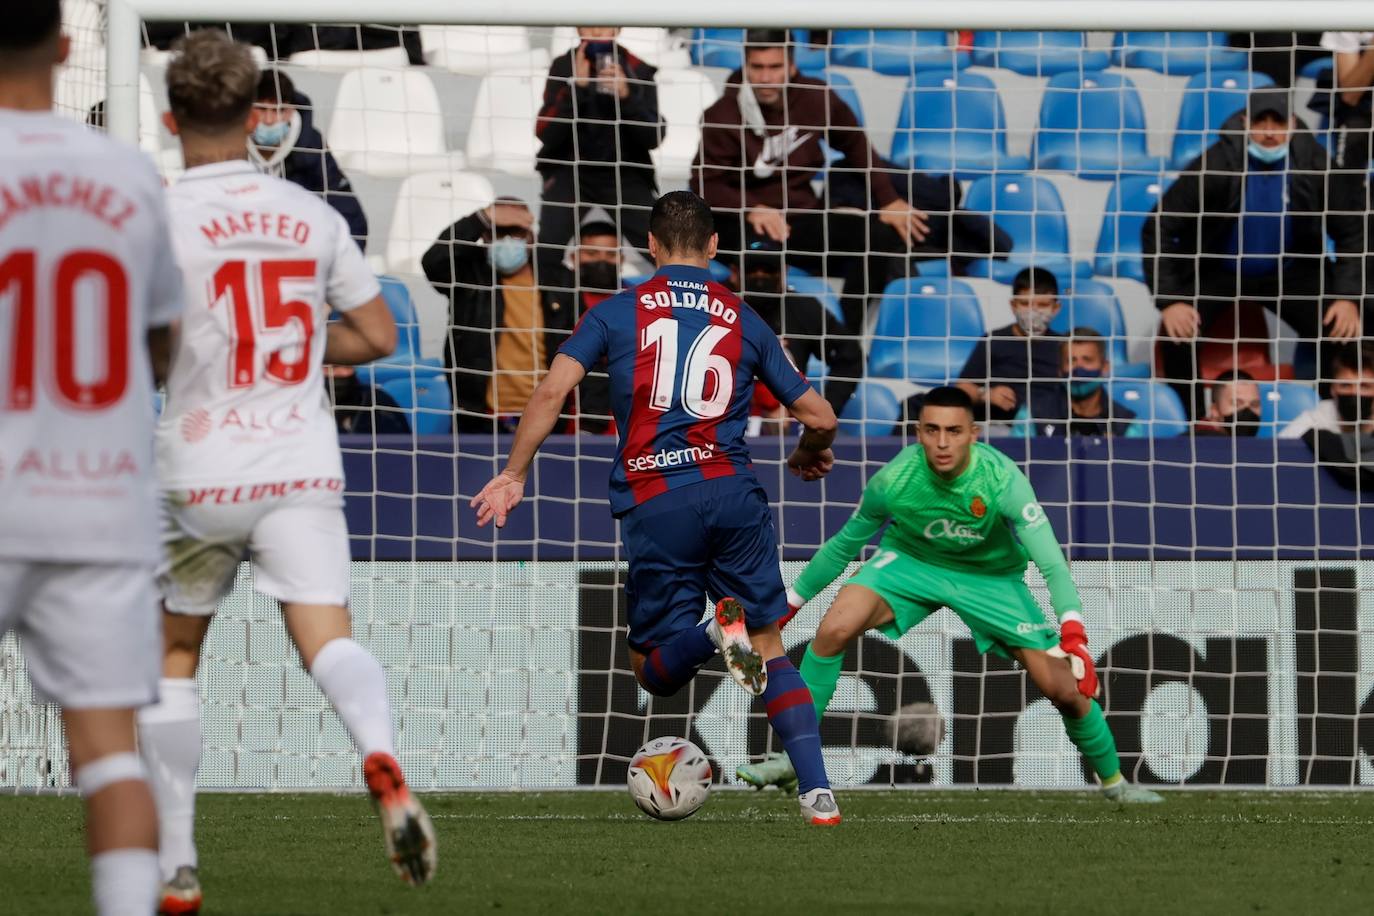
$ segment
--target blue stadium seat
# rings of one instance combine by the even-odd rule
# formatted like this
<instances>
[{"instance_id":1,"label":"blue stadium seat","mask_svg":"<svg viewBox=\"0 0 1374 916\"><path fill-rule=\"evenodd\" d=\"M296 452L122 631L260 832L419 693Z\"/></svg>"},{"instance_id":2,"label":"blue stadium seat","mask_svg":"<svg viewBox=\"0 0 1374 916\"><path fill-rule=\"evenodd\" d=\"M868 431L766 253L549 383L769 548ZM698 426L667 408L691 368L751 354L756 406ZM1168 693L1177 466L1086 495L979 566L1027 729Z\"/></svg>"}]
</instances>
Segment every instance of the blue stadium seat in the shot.
<instances>
[{"instance_id":1,"label":"blue stadium seat","mask_svg":"<svg viewBox=\"0 0 1374 916\"><path fill-rule=\"evenodd\" d=\"M690 56L693 63L700 66L719 67L734 70L742 67L745 30L738 28L706 28L694 30L689 43ZM809 30L791 29L793 58L799 69L822 69L826 64L826 50L809 45Z\"/></svg>"},{"instance_id":2,"label":"blue stadium seat","mask_svg":"<svg viewBox=\"0 0 1374 916\"><path fill-rule=\"evenodd\" d=\"M357 378L362 384L379 385L396 378L427 377L441 374L443 368L441 359L421 357L419 320L412 298L404 283L393 277L383 276L378 278L381 285L383 297L391 312L397 326L397 346L392 354L374 362L357 366Z\"/></svg>"},{"instance_id":3,"label":"blue stadium seat","mask_svg":"<svg viewBox=\"0 0 1374 916\"><path fill-rule=\"evenodd\" d=\"M1108 285L1098 280L1079 280L1061 294L1062 308L1050 325L1050 329L1066 336L1075 328L1089 327L1108 339L1108 352L1113 378L1149 378L1152 373L1147 363L1129 363L1127 347L1129 334L1122 309L1113 289Z\"/></svg>"},{"instance_id":4,"label":"blue stadium seat","mask_svg":"<svg viewBox=\"0 0 1374 916\"><path fill-rule=\"evenodd\" d=\"M1039 123L1033 146L1035 168L1072 172L1089 179L1115 180L1120 172L1159 173L1164 167L1163 159L1148 154L1144 108L1135 85L1127 76L1115 73L1073 71L1057 74L1050 79L1041 104Z\"/></svg>"},{"instance_id":5,"label":"blue stadium seat","mask_svg":"<svg viewBox=\"0 0 1374 916\"><path fill-rule=\"evenodd\" d=\"M1008 284L1021 269L1031 266L1043 267L1061 277L1061 287L1066 285L1064 278L1078 277L1087 278L1091 272L1089 263L1074 264L1070 255L1069 230L1062 199L1053 184L1045 178L1024 174L1001 174L977 179L970 186L965 197L964 210L990 214L995 224L1011 235L1014 247L1006 260L985 259L973 261L967 270L970 276L988 277Z\"/></svg>"},{"instance_id":6,"label":"blue stadium seat","mask_svg":"<svg viewBox=\"0 0 1374 916\"><path fill-rule=\"evenodd\" d=\"M1146 278L1143 267L1141 234L1145 220L1154 209L1166 188L1166 183L1159 178L1150 176L1127 176L1119 179L1109 192L1097 244L1097 254L1093 272L1100 276L1129 278L1144 283Z\"/></svg>"},{"instance_id":7,"label":"blue stadium seat","mask_svg":"<svg viewBox=\"0 0 1374 916\"><path fill-rule=\"evenodd\" d=\"M450 431L453 408L450 389L442 375L426 378L394 378L379 385L405 413L407 423L416 435L443 435Z\"/></svg>"},{"instance_id":8,"label":"blue stadium seat","mask_svg":"<svg viewBox=\"0 0 1374 916\"><path fill-rule=\"evenodd\" d=\"M1217 133L1223 123L1232 115L1245 108L1250 92L1255 89L1273 86L1273 80L1266 74L1244 70L1228 70L1197 74L1188 81L1184 91L1170 159L1172 169L1183 169L1217 139Z\"/></svg>"},{"instance_id":9,"label":"blue stadium seat","mask_svg":"<svg viewBox=\"0 0 1374 916\"><path fill-rule=\"evenodd\" d=\"M894 281L887 286L880 301L869 353L869 376L884 378L898 378L926 384L945 384L958 376L977 341L985 332L980 302L969 285L957 279L935 278L902 278Z\"/></svg>"},{"instance_id":10,"label":"blue stadium seat","mask_svg":"<svg viewBox=\"0 0 1374 916\"><path fill-rule=\"evenodd\" d=\"M939 70L946 73L969 66L970 53L951 48L949 33L942 31L920 31L842 30L831 32L830 60L832 64L870 69L886 74L905 76L924 70Z\"/></svg>"},{"instance_id":11,"label":"blue stadium seat","mask_svg":"<svg viewBox=\"0 0 1374 916\"><path fill-rule=\"evenodd\" d=\"M867 437L891 435L895 425L901 416L902 406L889 387L883 384L874 382L860 382L852 398L845 405L841 413L839 427L841 435L849 437Z\"/></svg>"},{"instance_id":12,"label":"blue stadium seat","mask_svg":"<svg viewBox=\"0 0 1374 916\"><path fill-rule=\"evenodd\" d=\"M1261 414L1258 434L1259 438L1272 438L1301 413L1316 406L1319 401L1319 395L1315 388L1306 383L1281 381L1260 384L1261 404Z\"/></svg>"},{"instance_id":13,"label":"blue stadium seat","mask_svg":"<svg viewBox=\"0 0 1374 916\"><path fill-rule=\"evenodd\" d=\"M1000 68L1031 76L1048 76L1060 73L1103 69L1110 65L1109 52L1086 49L1084 33L1060 31L1038 32L996 32L980 31L975 33L973 41L973 62L975 66Z\"/></svg>"},{"instance_id":14,"label":"blue stadium seat","mask_svg":"<svg viewBox=\"0 0 1374 916\"><path fill-rule=\"evenodd\" d=\"M1006 120L1000 97L994 83L982 74L931 71L916 74L905 91L893 141L891 160L897 167L932 173L953 173L961 179L1002 171L1020 172L1029 168L1029 159L1008 155L1006 148Z\"/></svg>"},{"instance_id":15,"label":"blue stadium seat","mask_svg":"<svg viewBox=\"0 0 1374 916\"><path fill-rule=\"evenodd\" d=\"M1137 67L1177 76L1198 74L1210 71L1247 69L1250 65L1247 52L1230 47L1226 32L1122 32L1116 34L1113 44L1113 59L1118 66Z\"/></svg>"},{"instance_id":16,"label":"blue stadium seat","mask_svg":"<svg viewBox=\"0 0 1374 916\"><path fill-rule=\"evenodd\" d=\"M786 281L789 289L795 292L818 300L836 318L843 320L843 312L839 296L826 278L813 276L797 267L788 267Z\"/></svg>"},{"instance_id":17,"label":"blue stadium seat","mask_svg":"<svg viewBox=\"0 0 1374 916\"><path fill-rule=\"evenodd\" d=\"M1131 410L1136 416L1136 422L1146 429L1151 437L1160 438L1180 436L1188 433L1188 419L1182 403L1173 389L1164 383L1146 380L1132 380L1126 381L1113 379L1109 384L1109 391L1113 400Z\"/></svg>"}]
</instances>

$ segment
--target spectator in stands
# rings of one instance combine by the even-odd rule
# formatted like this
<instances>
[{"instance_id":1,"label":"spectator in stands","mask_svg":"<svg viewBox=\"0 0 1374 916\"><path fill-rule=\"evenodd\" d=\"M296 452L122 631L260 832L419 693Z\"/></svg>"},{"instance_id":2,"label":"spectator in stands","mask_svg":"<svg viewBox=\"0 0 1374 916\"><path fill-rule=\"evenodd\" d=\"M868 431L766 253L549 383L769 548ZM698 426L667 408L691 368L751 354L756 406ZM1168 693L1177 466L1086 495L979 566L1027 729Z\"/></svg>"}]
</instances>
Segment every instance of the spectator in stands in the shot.
<instances>
[{"instance_id":1,"label":"spectator in stands","mask_svg":"<svg viewBox=\"0 0 1374 916\"><path fill-rule=\"evenodd\" d=\"M1354 424L1367 424L1374 416L1374 340L1363 340L1359 344L1341 348L1333 357L1330 396L1299 415L1279 432L1279 438L1304 438L1314 431L1340 434L1354 430Z\"/></svg>"},{"instance_id":2,"label":"spectator in stands","mask_svg":"<svg viewBox=\"0 0 1374 916\"><path fill-rule=\"evenodd\" d=\"M781 246L770 240L754 241L738 261L731 264L731 284L776 333L793 364L804 373L813 357L826 365L828 371L823 394L838 416L851 398L863 373L863 354L859 339L847 325L815 298L798 293L787 285ZM760 387L756 396L766 396L761 407L772 408L766 388Z\"/></svg>"},{"instance_id":3,"label":"spectator in stands","mask_svg":"<svg viewBox=\"0 0 1374 916\"><path fill-rule=\"evenodd\" d=\"M1015 322L993 330L978 342L962 369L957 386L971 397L980 413L979 419L997 422L1012 422L1028 401L1030 388L1040 384L1061 392L1062 337L1048 328L1061 309L1058 284L1054 275L1045 269L1032 267L1020 271L1013 280L1011 306Z\"/></svg>"},{"instance_id":4,"label":"spectator in stands","mask_svg":"<svg viewBox=\"0 0 1374 916\"><path fill-rule=\"evenodd\" d=\"M906 275L913 246L920 247L931 233L926 213L913 207L894 187L889 165L874 151L851 109L820 80L798 74L785 29L752 29L745 32L744 67L728 76L724 96L704 112L701 144L694 162L691 187L716 210L721 252L738 253L754 241L769 240L784 245L789 264L845 279L844 317L851 327L863 327L867 295L880 292L889 280ZM811 183L828 165L822 142L845 156L842 165L866 183L859 211L830 209Z\"/></svg>"},{"instance_id":5,"label":"spectator in stands","mask_svg":"<svg viewBox=\"0 0 1374 916\"><path fill-rule=\"evenodd\" d=\"M1251 375L1243 370L1229 370L1212 381L1208 386L1210 404L1205 418L1193 425L1194 435L1252 437L1258 434L1262 402L1259 387Z\"/></svg>"},{"instance_id":6,"label":"spectator in stands","mask_svg":"<svg viewBox=\"0 0 1374 916\"><path fill-rule=\"evenodd\" d=\"M1374 121L1371 116L1371 89L1374 85L1374 32L1327 32L1322 35L1321 46L1333 54L1334 90L1331 94L1330 119L1335 128L1331 150L1333 174L1332 201L1348 209L1374 210L1368 180L1371 156L1371 134L1374 130ZM1374 267L1374 257L1370 257L1370 240L1374 240L1374 218L1367 217L1364 222L1365 229L1366 277Z\"/></svg>"},{"instance_id":7,"label":"spectator in stands","mask_svg":"<svg viewBox=\"0 0 1374 916\"><path fill-rule=\"evenodd\" d=\"M1147 429L1137 421L1134 412L1112 399L1104 381L1111 375L1105 339L1093 328L1081 327L1071 330L1069 338L1061 338L1061 383L1031 386L1027 403L1016 419L1028 424L1038 436L1099 436L1140 437L1148 435Z\"/></svg>"},{"instance_id":8,"label":"spectator in stands","mask_svg":"<svg viewBox=\"0 0 1374 916\"><path fill-rule=\"evenodd\" d=\"M578 319L590 309L619 290L624 257L621 236L616 225L608 220L603 213L595 211L579 227L577 241L570 252L566 264L573 272L570 284L575 288ZM604 371L598 369L589 373L571 395L573 402L569 409L574 416L567 431L599 434L614 434L615 427L611 412L609 379Z\"/></svg>"},{"instance_id":9,"label":"spectator in stands","mask_svg":"<svg viewBox=\"0 0 1374 916\"><path fill-rule=\"evenodd\" d=\"M248 147L250 159L261 172L283 178L319 195L345 218L352 236L359 246L365 249L368 232L367 219L349 181L328 149L320 132L313 124L312 101L296 89L288 76L280 70L266 69L261 73L255 106L259 118Z\"/></svg>"},{"instance_id":10,"label":"spectator in stands","mask_svg":"<svg viewBox=\"0 0 1374 916\"><path fill-rule=\"evenodd\" d=\"M580 27L578 44L552 62L545 86L544 100L534 128L541 144L536 163L543 180L538 257L547 265L557 263L590 205L604 207L631 245L647 252L649 214L658 192L650 152L660 144L667 126L659 112L655 69L616 43L618 28Z\"/></svg>"},{"instance_id":11,"label":"spectator in stands","mask_svg":"<svg viewBox=\"0 0 1374 916\"><path fill-rule=\"evenodd\" d=\"M1203 408L1197 361L1198 336L1215 332L1212 319L1239 300L1258 302L1272 310L1304 339L1351 339L1361 332L1363 220L1330 204L1327 155L1310 133L1295 126L1286 91L1260 89L1251 95L1247 109L1224 124L1221 138L1188 166L1164 195L1142 232L1146 274L1161 313L1161 330L1172 342L1161 344L1164 375L1173 380L1186 408L1198 416ZM1334 241L1335 255L1329 262L1325 255L1327 233ZM1323 344L1319 366L1328 364L1329 349Z\"/></svg>"},{"instance_id":12,"label":"spectator in stands","mask_svg":"<svg viewBox=\"0 0 1374 916\"><path fill-rule=\"evenodd\" d=\"M432 284L450 303L449 333L445 354L456 413L456 432L513 432L527 399L575 322L575 308L570 287L541 287L538 267L531 255L534 243L534 219L526 203L515 197L501 197L492 205L462 219L444 230L422 259L422 268Z\"/></svg>"},{"instance_id":13,"label":"spectator in stands","mask_svg":"<svg viewBox=\"0 0 1374 916\"><path fill-rule=\"evenodd\" d=\"M363 384L357 379L355 366L332 366L325 366L327 380L326 385L331 399L338 432L348 434L406 434L410 432L404 413L395 400L381 388Z\"/></svg>"}]
</instances>

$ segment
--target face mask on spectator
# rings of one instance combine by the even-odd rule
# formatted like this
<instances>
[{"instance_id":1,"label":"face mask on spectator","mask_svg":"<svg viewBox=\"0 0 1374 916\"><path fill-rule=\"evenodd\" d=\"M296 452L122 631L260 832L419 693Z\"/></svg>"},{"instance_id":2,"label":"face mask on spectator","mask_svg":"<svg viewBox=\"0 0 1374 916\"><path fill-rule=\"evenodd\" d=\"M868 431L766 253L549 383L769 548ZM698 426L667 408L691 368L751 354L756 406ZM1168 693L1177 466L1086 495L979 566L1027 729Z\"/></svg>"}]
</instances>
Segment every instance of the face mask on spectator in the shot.
<instances>
[{"instance_id":1,"label":"face mask on spectator","mask_svg":"<svg viewBox=\"0 0 1374 916\"><path fill-rule=\"evenodd\" d=\"M1095 393L1101 388L1103 383L1101 379L1102 369L1090 369L1083 367L1076 367L1071 370L1069 389L1071 398L1080 399L1088 397Z\"/></svg>"},{"instance_id":2,"label":"face mask on spectator","mask_svg":"<svg viewBox=\"0 0 1374 916\"><path fill-rule=\"evenodd\" d=\"M1034 308L1014 309L1015 319L1023 332L1029 336L1037 336L1045 334L1049 327L1051 317L1048 312Z\"/></svg>"},{"instance_id":3,"label":"face mask on spectator","mask_svg":"<svg viewBox=\"0 0 1374 916\"><path fill-rule=\"evenodd\" d=\"M488 247L488 256L491 264L501 276L513 275L527 265L529 258L528 245L524 237L509 235L495 238Z\"/></svg>"},{"instance_id":4,"label":"face mask on spectator","mask_svg":"<svg viewBox=\"0 0 1374 916\"><path fill-rule=\"evenodd\" d=\"M1352 394L1350 395L1336 395L1335 400L1338 412L1342 421L1348 423L1354 423L1369 420L1374 409L1374 398Z\"/></svg>"},{"instance_id":5,"label":"face mask on spectator","mask_svg":"<svg viewBox=\"0 0 1374 916\"><path fill-rule=\"evenodd\" d=\"M1257 436L1259 429L1260 415L1256 411L1246 408L1237 411L1228 417L1223 418L1224 422L1231 427L1233 435L1237 436L1252 437Z\"/></svg>"},{"instance_id":6,"label":"face mask on spectator","mask_svg":"<svg viewBox=\"0 0 1374 916\"><path fill-rule=\"evenodd\" d=\"M615 264L607 261L591 261L579 263L577 267L577 282L579 287L584 290L593 290L613 292L618 289L618 269Z\"/></svg>"},{"instance_id":7,"label":"face mask on spectator","mask_svg":"<svg viewBox=\"0 0 1374 916\"><path fill-rule=\"evenodd\" d=\"M275 147L280 146L289 134L292 124L290 117L270 124L259 122L254 129L252 134L254 142L260 146ZM291 117L295 117L293 112Z\"/></svg>"},{"instance_id":8,"label":"face mask on spectator","mask_svg":"<svg viewBox=\"0 0 1374 916\"><path fill-rule=\"evenodd\" d=\"M1288 143L1272 147L1266 147L1252 140L1248 144L1248 154L1263 163L1272 164L1281 161L1286 158L1288 150Z\"/></svg>"}]
</instances>

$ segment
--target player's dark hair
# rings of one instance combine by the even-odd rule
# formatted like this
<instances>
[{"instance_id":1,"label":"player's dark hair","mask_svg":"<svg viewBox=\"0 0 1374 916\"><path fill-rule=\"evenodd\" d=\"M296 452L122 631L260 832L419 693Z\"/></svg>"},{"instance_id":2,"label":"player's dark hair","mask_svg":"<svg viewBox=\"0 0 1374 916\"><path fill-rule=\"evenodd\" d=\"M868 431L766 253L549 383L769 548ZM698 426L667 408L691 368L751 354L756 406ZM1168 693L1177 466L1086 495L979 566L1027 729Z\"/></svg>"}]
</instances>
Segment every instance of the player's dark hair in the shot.
<instances>
[{"instance_id":1,"label":"player's dark hair","mask_svg":"<svg viewBox=\"0 0 1374 916\"><path fill-rule=\"evenodd\" d=\"M259 102L268 102L276 104L291 104L295 95L295 87L288 75L279 69L270 68L262 71L258 83L255 100Z\"/></svg>"},{"instance_id":2,"label":"player's dark hair","mask_svg":"<svg viewBox=\"0 0 1374 916\"><path fill-rule=\"evenodd\" d=\"M1337 369L1346 369L1358 375L1366 372L1374 375L1374 340L1366 339L1357 344L1350 344L1339 348L1332 358L1333 371Z\"/></svg>"},{"instance_id":3,"label":"player's dark hair","mask_svg":"<svg viewBox=\"0 0 1374 916\"><path fill-rule=\"evenodd\" d=\"M9 70L32 66L36 61L30 58L25 52L37 51L56 41L61 31L61 0L25 0L19 3L5 4L4 27L0 29L0 70ZM55 59L47 63L56 63Z\"/></svg>"},{"instance_id":4,"label":"player's dark hair","mask_svg":"<svg viewBox=\"0 0 1374 916\"><path fill-rule=\"evenodd\" d=\"M960 388L953 386L940 386L925 392L921 406L922 413L926 407L947 407L962 408L969 412L971 418L975 417L974 405L970 396Z\"/></svg>"},{"instance_id":5,"label":"player's dark hair","mask_svg":"<svg viewBox=\"0 0 1374 916\"><path fill-rule=\"evenodd\" d=\"M1059 295L1059 285L1053 273L1043 268L1035 267L1029 267L1020 271L1013 279L1012 288L1013 295L1020 295L1028 291L1035 295Z\"/></svg>"},{"instance_id":6,"label":"player's dark hair","mask_svg":"<svg viewBox=\"0 0 1374 916\"><path fill-rule=\"evenodd\" d=\"M1084 343L1094 346L1098 352L1099 357L1104 363L1109 359L1105 340L1098 330L1085 326L1081 326L1072 329L1062 345L1064 354L1068 354L1072 344Z\"/></svg>"},{"instance_id":7,"label":"player's dark hair","mask_svg":"<svg viewBox=\"0 0 1374 916\"><path fill-rule=\"evenodd\" d=\"M745 30L743 54L746 59L751 51L782 47L790 59L791 53L791 45L788 31L784 29L776 29L755 28Z\"/></svg>"},{"instance_id":8,"label":"player's dark hair","mask_svg":"<svg viewBox=\"0 0 1374 916\"><path fill-rule=\"evenodd\" d=\"M258 68L247 45L234 41L220 29L208 28L195 31L174 44L174 55L165 72L171 113L182 129L208 134L217 134L245 123L255 101L259 78Z\"/></svg>"},{"instance_id":9,"label":"player's dark hair","mask_svg":"<svg viewBox=\"0 0 1374 916\"><path fill-rule=\"evenodd\" d=\"M663 194L655 203L650 214L649 229L664 252L680 255L705 253L711 237L715 232L714 216L710 208L701 197L686 189Z\"/></svg>"}]
</instances>

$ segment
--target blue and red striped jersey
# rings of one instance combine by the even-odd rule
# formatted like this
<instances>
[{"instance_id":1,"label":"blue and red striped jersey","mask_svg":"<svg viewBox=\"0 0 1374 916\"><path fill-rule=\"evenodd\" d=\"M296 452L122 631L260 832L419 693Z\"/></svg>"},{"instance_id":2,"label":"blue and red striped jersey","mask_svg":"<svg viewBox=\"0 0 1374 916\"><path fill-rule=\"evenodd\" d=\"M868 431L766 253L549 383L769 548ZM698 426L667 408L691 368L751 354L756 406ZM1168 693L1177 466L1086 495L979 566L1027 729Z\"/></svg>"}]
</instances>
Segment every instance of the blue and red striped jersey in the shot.
<instances>
[{"instance_id":1,"label":"blue and red striped jersey","mask_svg":"<svg viewBox=\"0 0 1374 916\"><path fill-rule=\"evenodd\" d=\"M790 361L769 326L733 292L711 279L709 270L671 264L637 287L614 295L589 310L560 350L590 371L605 359L610 382L612 411L619 431L619 445L610 480L610 505L617 516L668 490L719 477L752 474L745 434L755 379L761 380L783 405L791 406L811 386Z\"/></svg>"}]
</instances>

